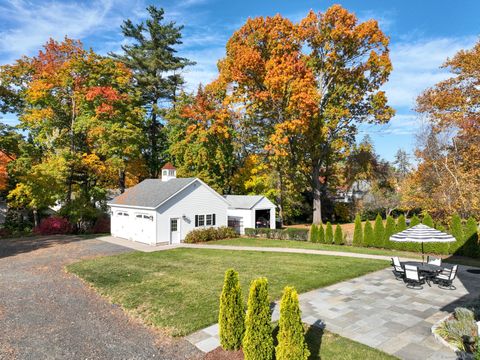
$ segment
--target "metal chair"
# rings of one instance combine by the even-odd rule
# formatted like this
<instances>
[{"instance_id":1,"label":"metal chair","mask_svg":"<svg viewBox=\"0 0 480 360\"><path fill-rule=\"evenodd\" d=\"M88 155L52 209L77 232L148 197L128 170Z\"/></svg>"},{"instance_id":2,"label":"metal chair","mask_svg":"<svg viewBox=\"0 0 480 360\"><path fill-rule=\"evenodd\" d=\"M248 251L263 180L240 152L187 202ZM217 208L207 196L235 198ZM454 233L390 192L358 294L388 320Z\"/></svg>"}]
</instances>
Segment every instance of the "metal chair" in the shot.
<instances>
[{"instance_id":1,"label":"metal chair","mask_svg":"<svg viewBox=\"0 0 480 360\"><path fill-rule=\"evenodd\" d=\"M440 258L436 258L428 256L427 259L427 263L433 265L441 266L442 262L442 259Z\"/></svg>"},{"instance_id":2,"label":"metal chair","mask_svg":"<svg viewBox=\"0 0 480 360\"><path fill-rule=\"evenodd\" d=\"M407 285L407 288L414 289L419 289L417 290L423 289L423 284L425 284L425 276L421 276L418 271L418 267L411 265L405 265L405 276L404 280Z\"/></svg>"},{"instance_id":3,"label":"metal chair","mask_svg":"<svg viewBox=\"0 0 480 360\"><path fill-rule=\"evenodd\" d=\"M456 288L453 284L453 282L456 277L457 272L458 268L458 265L454 265L452 269L448 269L448 268L443 269L441 273L435 277L435 282L438 284L439 288L445 289L448 290L455 290Z\"/></svg>"},{"instance_id":4,"label":"metal chair","mask_svg":"<svg viewBox=\"0 0 480 360\"><path fill-rule=\"evenodd\" d=\"M392 263L393 269L392 271L394 275L397 280L403 280L405 273L405 272L401 265L400 261L398 257L392 257Z\"/></svg>"}]
</instances>

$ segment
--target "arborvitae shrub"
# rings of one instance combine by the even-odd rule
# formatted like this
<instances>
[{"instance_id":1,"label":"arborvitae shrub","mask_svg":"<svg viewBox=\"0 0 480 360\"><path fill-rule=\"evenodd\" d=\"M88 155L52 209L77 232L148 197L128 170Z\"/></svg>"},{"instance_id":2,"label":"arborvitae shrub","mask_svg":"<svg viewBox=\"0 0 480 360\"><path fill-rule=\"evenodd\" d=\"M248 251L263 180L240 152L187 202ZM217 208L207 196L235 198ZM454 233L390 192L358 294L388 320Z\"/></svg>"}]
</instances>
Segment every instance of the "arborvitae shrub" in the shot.
<instances>
[{"instance_id":1,"label":"arborvitae shrub","mask_svg":"<svg viewBox=\"0 0 480 360\"><path fill-rule=\"evenodd\" d=\"M455 254L464 244L464 240L465 240L462 223L460 216L458 214L454 214L452 217L450 224L450 233L455 237L456 241L455 243L451 243L450 246L450 252L451 254Z\"/></svg>"},{"instance_id":2,"label":"arborvitae shrub","mask_svg":"<svg viewBox=\"0 0 480 360\"><path fill-rule=\"evenodd\" d=\"M467 221L465 227L464 233L465 241L463 246L461 250L462 255L470 257L480 257L480 254L478 238L478 225L476 221L472 216Z\"/></svg>"},{"instance_id":3,"label":"arborvitae shrub","mask_svg":"<svg viewBox=\"0 0 480 360\"><path fill-rule=\"evenodd\" d=\"M342 245L344 244L344 240L343 233L341 226L338 224L337 223L335 230L334 237L334 241L336 245Z\"/></svg>"},{"instance_id":4,"label":"arborvitae shrub","mask_svg":"<svg viewBox=\"0 0 480 360\"><path fill-rule=\"evenodd\" d=\"M268 283L266 278L258 278L251 283L249 295L245 323L245 332L243 340L243 351L245 360L272 360L274 349L271 324L271 320L270 305L268 293Z\"/></svg>"},{"instance_id":5,"label":"arborvitae shrub","mask_svg":"<svg viewBox=\"0 0 480 360\"><path fill-rule=\"evenodd\" d=\"M395 243L390 241L390 237L395 233L395 221L392 216L387 216L385 227L384 236L384 247L389 248L393 248L392 244Z\"/></svg>"},{"instance_id":6,"label":"arborvitae shrub","mask_svg":"<svg viewBox=\"0 0 480 360\"><path fill-rule=\"evenodd\" d=\"M375 239L373 229L370 221L367 220L365 223L364 228L364 245L368 247L373 247L374 245Z\"/></svg>"},{"instance_id":7,"label":"arborvitae shrub","mask_svg":"<svg viewBox=\"0 0 480 360\"><path fill-rule=\"evenodd\" d=\"M318 227L318 242L321 243L325 243L326 241L325 236L325 232L324 228L322 224L321 223Z\"/></svg>"},{"instance_id":8,"label":"arborvitae shrub","mask_svg":"<svg viewBox=\"0 0 480 360\"><path fill-rule=\"evenodd\" d=\"M361 218L359 214L357 214L355 218L355 225L352 243L353 246L363 246L363 232Z\"/></svg>"},{"instance_id":9,"label":"arborvitae shrub","mask_svg":"<svg viewBox=\"0 0 480 360\"><path fill-rule=\"evenodd\" d=\"M411 218L410 223L410 227L412 227L421 223L421 222L418 216L416 215L415 215Z\"/></svg>"},{"instance_id":10,"label":"arborvitae shrub","mask_svg":"<svg viewBox=\"0 0 480 360\"><path fill-rule=\"evenodd\" d=\"M325 238L325 242L328 244L332 244L334 241L334 237L332 224L329 222L328 221L326 225Z\"/></svg>"},{"instance_id":11,"label":"arborvitae shrub","mask_svg":"<svg viewBox=\"0 0 480 360\"><path fill-rule=\"evenodd\" d=\"M425 225L433 228L434 227L434 223L432 217L427 213L424 217L422 221L423 224Z\"/></svg>"},{"instance_id":12,"label":"arborvitae shrub","mask_svg":"<svg viewBox=\"0 0 480 360\"><path fill-rule=\"evenodd\" d=\"M375 239L374 242L374 246L379 247L381 247L380 248L384 246L384 229L382 217L378 214L377 214L374 225L374 235Z\"/></svg>"},{"instance_id":13,"label":"arborvitae shrub","mask_svg":"<svg viewBox=\"0 0 480 360\"><path fill-rule=\"evenodd\" d=\"M479 336L477 338L477 344L474 360L480 360L480 333Z\"/></svg>"},{"instance_id":14,"label":"arborvitae shrub","mask_svg":"<svg viewBox=\"0 0 480 360\"><path fill-rule=\"evenodd\" d=\"M396 232L400 232L407 229L406 220L404 215L402 213L397 220L396 228Z\"/></svg>"},{"instance_id":15,"label":"arborvitae shrub","mask_svg":"<svg viewBox=\"0 0 480 360\"><path fill-rule=\"evenodd\" d=\"M305 341L304 332L299 305L298 295L295 289L291 287L285 287L280 304L280 310L279 329L277 337L278 341L278 344L275 350L276 360L289 360L293 359L298 360L307 360L310 354L307 345Z\"/></svg>"},{"instance_id":16,"label":"arborvitae shrub","mask_svg":"<svg viewBox=\"0 0 480 360\"><path fill-rule=\"evenodd\" d=\"M230 269L225 272L224 284L220 298L219 319L219 334L222 347L226 350L237 350L241 347L244 330L245 321L244 320L244 307L238 273L234 269Z\"/></svg>"},{"instance_id":17,"label":"arborvitae shrub","mask_svg":"<svg viewBox=\"0 0 480 360\"><path fill-rule=\"evenodd\" d=\"M309 239L310 237L310 242L314 243L318 242L318 235L317 226L314 224L312 224L310 228Z\"/></svg>"}]
</instances>

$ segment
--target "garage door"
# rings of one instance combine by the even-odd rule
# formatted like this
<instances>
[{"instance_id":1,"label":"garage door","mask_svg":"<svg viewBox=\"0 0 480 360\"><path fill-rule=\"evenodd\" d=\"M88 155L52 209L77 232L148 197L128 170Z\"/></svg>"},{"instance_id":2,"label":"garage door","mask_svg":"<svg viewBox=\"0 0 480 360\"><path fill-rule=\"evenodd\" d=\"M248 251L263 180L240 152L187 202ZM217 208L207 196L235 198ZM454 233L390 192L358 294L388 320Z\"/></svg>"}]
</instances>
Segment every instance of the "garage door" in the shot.
<instances>
[{"instance_id":1,"label":"garage door","mask_svg":"<svg viewBox=\"0 0 480 360\"><path fill-rule=\"evenodd\" d=\"M133 236L133 240L136 241L148 244L155 244L155 224L153 216L147 214L141 213L136 213L134 217L134 223L133 230L134 228Z\"/></svg>"}]
</instances>

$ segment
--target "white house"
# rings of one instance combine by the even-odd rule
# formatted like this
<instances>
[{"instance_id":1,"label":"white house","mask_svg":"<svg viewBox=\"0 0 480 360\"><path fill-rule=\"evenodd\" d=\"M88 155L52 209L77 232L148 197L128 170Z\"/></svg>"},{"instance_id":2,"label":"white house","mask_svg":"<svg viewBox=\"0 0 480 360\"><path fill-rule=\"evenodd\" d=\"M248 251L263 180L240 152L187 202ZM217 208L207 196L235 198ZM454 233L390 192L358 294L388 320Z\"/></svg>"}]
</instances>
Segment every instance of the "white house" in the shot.
<instances>
[{"instance_id":1,"label":"white house","mask_svg":"<svg viewBox=\"0 0 480 360\"><path fill-rule=\"evenodd\" d=\"M111 232L113 236L140 242L152 245L180 243L191 230L201 228L227 226L230 215L238 221L241 216L243 227L240 231L245 227L255 227L255 220L260 227L268 223L275 225L275 208L273 204L261 196L229 197L223 197L198 178L176 178L176 170L170 163L162 167L162 179L147 179L114 198L109 204L111 212ZM269 214L266 218L261 218L261 209L273 209L273 215ZM232 205L229 200L234 198L238 201ZM240 198L244 198L244 202L240 202ZM253 198L247 203L247 198Z\"/></svg>"},{"instance_id":2,"label":"white house","mask_svg":"<svg viewBox=\"0 0 480 360\"><path fill-rule=\"evenodd\" d=\"M229 204L228 213L228 222L229 226L234 228L241 234L245 234L245 228L255 228L262 227L275 229L276 224L275 205L264 196L258 195L224 195Z\"/></svg>"}]
</instances>

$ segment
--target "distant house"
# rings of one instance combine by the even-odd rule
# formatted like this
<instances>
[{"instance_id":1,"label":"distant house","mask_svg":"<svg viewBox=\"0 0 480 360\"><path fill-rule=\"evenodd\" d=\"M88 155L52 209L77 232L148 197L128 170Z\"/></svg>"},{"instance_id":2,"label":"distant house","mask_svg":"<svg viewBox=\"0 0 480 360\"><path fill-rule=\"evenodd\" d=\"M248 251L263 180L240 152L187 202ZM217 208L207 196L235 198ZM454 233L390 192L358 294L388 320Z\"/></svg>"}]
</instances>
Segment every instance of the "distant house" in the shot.
<instances>
[{"instance_id":1,"label":"distant house","mask_svg":"<svg viewBox=\"0 0 480 360\"><path fill-rule=\"evenodd\" d=\"M270 213L266 215L259 210L272 209L272 203L263 201L263 197L254 197L248 196L242 197L246 205L253 204L250 208L240 208L236 206L244 206L244 202L233 204L229 201L229 197L222 196L198 178L177 178L175 168L170 164L166 164L162 169L162 179L146 179L113 199L108 204L111 210L111 232L114 236L152 245L167 244L176 244L182 242L190 231L202 228L228 226L231 212L233 211L233 217L243 224L254 227L256 221L258 226L264 226L266 219L269 225L272 218ZM275 219L274 209L273 205L273 219ZM247 204L248 198L252 198ZM241 231L241 227L236 230Z\"/></svg>"},{"instance_id":2,"label":"distant house","mask_svg":"<svg viewBox=\"0 0 480 360\"><path fill-rule=\"evenodd\" d=\"M333 196L333 200L336 202L345 203L351 203L358 200L364 200L369 194L371 189L371 185L369 181L363 180L359 180L361 181L356 181L349 187L342 188L338 188L336 192Z\"/></svg>"}]
</instances>

